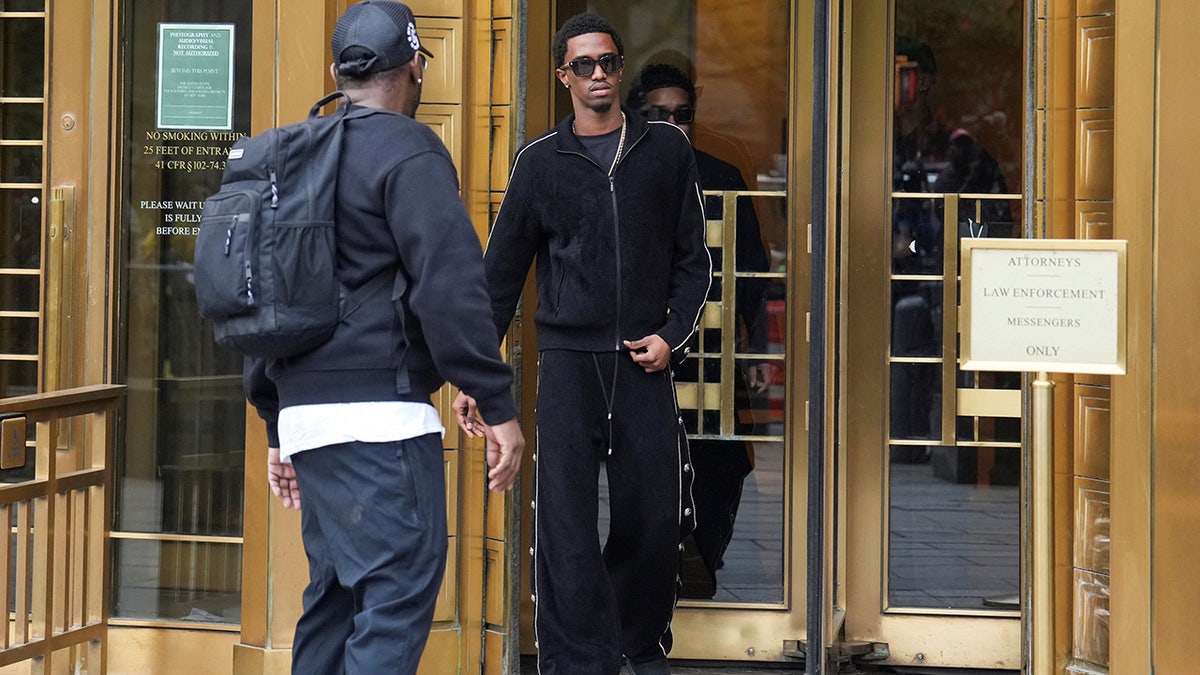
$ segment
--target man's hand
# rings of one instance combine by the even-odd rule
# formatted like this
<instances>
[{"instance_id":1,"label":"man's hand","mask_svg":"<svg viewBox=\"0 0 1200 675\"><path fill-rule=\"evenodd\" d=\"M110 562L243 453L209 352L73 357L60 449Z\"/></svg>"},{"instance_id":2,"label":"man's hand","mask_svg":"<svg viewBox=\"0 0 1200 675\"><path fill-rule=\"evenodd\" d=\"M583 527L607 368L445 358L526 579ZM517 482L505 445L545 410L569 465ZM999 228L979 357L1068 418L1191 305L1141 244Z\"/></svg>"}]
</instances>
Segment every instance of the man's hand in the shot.
<instances>
[{"instance_id":1,"label":"man's hand","mask_svg":"<svg viewBox=\"0 0 1200 675\"><path fill-rule=\"evenodd\" d=\"M508 490L514 486L518 477L525 441L517 419L513 418L501 424L491 427L480 424L487 439L486 448L486 460L488 467L489 489L496 491Z\"/></svg>"},{"instance_id":2,"label":"man's hand","mask_svg":"<svg viewBox=\"0 0 1200 675\"><path fill-rule=\"evenodd\" d=\"M658 372L666 368L670 361L671 351L666 342L655 333L635 341L626 340L622 343L629 349L632 359L648 373Z\"/></svg>"},{"instance_id":3,"label":"man's hand","mask_svg":"<svg viewBox=\"0 0 1200 675\"><path fill-rule=\"evenodd\" d=\"M478 414L475 400L471 397L460 391L452 404L458 425L463 432L470 436L478 438L485 436L484 430L486 426Z\"/></svg>"},{"instance_id":4,"label":"man's hand","mask_svg":"<svg viewBox=\"0 0 1200 675\"><path fill-rule=\"evenodd\" d=\"M773 364L764 362L748 366L746 374L747 385L751 392L758 394L763 394L774 380L776 368Z\"/></svg>"},{"instance_id":5,"label":"man's hand","mask_svg":"<svg viewBox=\"0 0 1200 675\"><path fill-rule=\"evenodd\" d=\"M268 480L271 491L282 503L285 508L301 510L300 488L296 479L293 464L280 461L280 449L271 447L268 454Z\"/></svg>"}]
</instances>

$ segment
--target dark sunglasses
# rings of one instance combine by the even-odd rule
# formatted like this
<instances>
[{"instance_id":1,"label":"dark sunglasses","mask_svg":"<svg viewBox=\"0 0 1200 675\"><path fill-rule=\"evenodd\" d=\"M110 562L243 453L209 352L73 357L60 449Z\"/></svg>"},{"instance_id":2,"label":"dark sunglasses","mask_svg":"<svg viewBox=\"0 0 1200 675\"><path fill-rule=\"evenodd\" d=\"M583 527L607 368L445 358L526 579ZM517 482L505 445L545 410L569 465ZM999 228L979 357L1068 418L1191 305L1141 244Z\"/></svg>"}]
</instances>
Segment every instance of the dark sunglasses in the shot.
<instances>
[{"instance_id":1,"label":"dark sunglasses","mask_svg":"<svg viewBox=\"0 0 1200 675\"><path fill-rule=\"evenodd\" d=\"M657 106L653 106L644 110L640 111L643 116L652 121L668 121L673 117L676 124L691 124L694 120L695 110L686 106L673 110Z\"/></svg>"},{"instance_id":2,"label":"dark sunglasses","mask_svg":"<svg viewBox=\"0 0 1200 675\"><path fill-rule=\"evenodd\" d=\"M608 74L613 74L622 70L624 63L623 55L613 53L602 55L598 60L590 57L581 57L565 63L560 69L569 67L577 77L590 77L594 72L596 65L599 64L603 71Z\"/></svg>"}]
</instances>

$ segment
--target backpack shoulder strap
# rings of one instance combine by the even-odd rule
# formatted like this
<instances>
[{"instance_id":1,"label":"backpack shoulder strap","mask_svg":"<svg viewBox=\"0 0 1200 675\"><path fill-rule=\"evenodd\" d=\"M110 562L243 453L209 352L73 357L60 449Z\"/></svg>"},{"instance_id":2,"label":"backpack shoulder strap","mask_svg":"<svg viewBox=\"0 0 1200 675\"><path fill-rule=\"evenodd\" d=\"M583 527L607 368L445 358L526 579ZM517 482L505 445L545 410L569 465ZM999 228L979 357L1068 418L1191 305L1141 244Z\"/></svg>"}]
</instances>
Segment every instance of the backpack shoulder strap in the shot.
<instances>
[{"instance_id":1,"label":"backpack shoulder strap","mask_svg":"<svg viewBox=\"0 0 1200 675\"><path fill-rule=\"evenodd\" d=\"M384 287L392 278L394 274L393 270L389 268L384 268L373 277L360 287L350 294L346 300L342 313L342 318L347 317L361 307L364 301L373 294Z\"/></svg>"}]
</instances>

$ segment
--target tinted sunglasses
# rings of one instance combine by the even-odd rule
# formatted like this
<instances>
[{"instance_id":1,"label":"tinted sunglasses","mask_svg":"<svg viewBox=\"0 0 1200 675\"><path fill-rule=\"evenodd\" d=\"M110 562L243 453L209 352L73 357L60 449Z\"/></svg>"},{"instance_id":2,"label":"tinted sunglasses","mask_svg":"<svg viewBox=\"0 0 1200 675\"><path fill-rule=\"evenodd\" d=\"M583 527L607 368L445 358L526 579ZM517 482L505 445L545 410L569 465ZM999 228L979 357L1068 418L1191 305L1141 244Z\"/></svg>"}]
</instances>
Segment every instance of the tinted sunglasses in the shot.
<instances>
[{"instance_id":1,"label":"tinted sunglasses","mask_svg":"<svg viewBox=\"0 0 1200 675\"><path fill-rule=\"evenodd\" d=\"M672 116L676 124L691 124L694 120L694 109L686 106L673 110L656 106L651 107L641 111L640 113L652 121L669 121Z\"/></svg>"},{"instance_id":2,"label":"tinted sunglasses","mask_svg":"<svg viewBox=\"0 0 1200 675\"><path fill-rule=\"evenodd\" d=\"M613 74L622 70L624 63L624 59L622 55L614 53L608 53L597 59L589 57L581 57L565 63L560 69L569 67L577 77L590 77L594 72L597 63L606 74Z\"/></svg>"}]
</instances>

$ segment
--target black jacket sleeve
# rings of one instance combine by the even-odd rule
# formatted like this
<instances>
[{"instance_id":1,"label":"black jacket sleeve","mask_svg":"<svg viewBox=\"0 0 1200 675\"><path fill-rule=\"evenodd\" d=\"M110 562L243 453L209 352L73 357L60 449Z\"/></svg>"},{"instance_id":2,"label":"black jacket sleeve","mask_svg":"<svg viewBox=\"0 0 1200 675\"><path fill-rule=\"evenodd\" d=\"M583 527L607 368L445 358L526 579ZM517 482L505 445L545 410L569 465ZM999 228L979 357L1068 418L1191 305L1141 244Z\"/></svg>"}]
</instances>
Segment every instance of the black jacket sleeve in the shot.
<instances>
[{"instance_id":1,"label":"black jacket sleeve","mask_svg":"<svg viewBox=\"0 0 1200 675\"><path fill-rule=\"evenodd\" d=\"M532 185L535 180L532 169L519 153L510 177L510 181L489 238L485 255L486 280L491 298L491 308L497 336L502 339L515 313L528 273L541 242L540 225L533 210L529 208L523 196L534 191Z\"/></svg>"},{"instance_id":2,"label":"black jacket sleeve","mask_svg":"<svg viewBox=\"0 0 1200 675\"><path fill-rule=\"evenodd\" d=\"M269 447L278 448L279 444L278 422L279 410L278 396L274 383L267 377L265 371L269 360L262 358L246 357L244 361L243 376L244 389L248 400L256 409L259 416L265 421Z\"/></svg>"},{"instance_id":3,"label":"black jacket sleeve","mask_svg":"<svg viewBox=\"0 0 1200 675\"><path fill-rule=\"evenodd\" d=\"M511 394L512 371L500 356L484 274L480 241L458 195L456 174L447 154L425 151L401 163L389 177L385 187L387 218L409 279L408 308L418 320L425 341L439 373L476 400L481 415L487 424L499 424L515 417L518 410Z\"/></svg>"},{"instance_id":4,"label":"black jacket sleeve","mask_svg":"<svg viewBox=\"0 0 1200 675\"><path fill-rule=\"evenodd\" d=\"M696 165L689 145L684 145L690 160L686 164L689 168L680 181L681 207L675 229L675 244L671 275L666 322L658 333L672 349L674 359L682 358L682 352L697 328L711 282L711 261L706 244L704 206Z\"/></svg>"}]
</instances>

